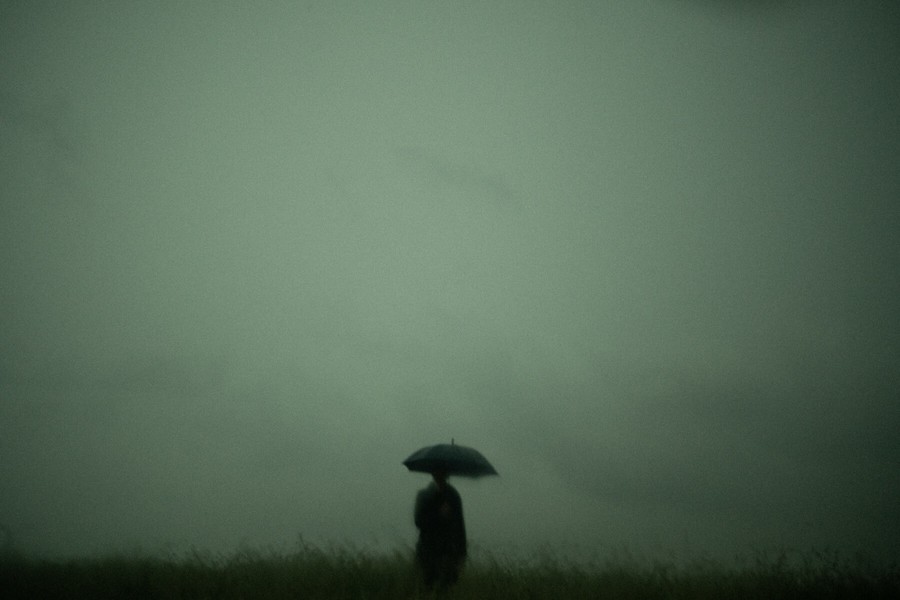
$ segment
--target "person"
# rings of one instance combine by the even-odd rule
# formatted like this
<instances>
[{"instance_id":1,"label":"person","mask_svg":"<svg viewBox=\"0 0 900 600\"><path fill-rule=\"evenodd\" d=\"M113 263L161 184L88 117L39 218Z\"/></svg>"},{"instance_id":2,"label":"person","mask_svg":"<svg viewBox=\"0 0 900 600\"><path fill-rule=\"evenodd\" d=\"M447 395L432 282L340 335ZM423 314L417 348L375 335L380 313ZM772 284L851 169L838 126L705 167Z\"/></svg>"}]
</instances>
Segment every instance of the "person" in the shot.
<instances>
[{"instance_id":1,"label":"person","mask_svg":"<svg viewBox=\"0 0 900 600\"><path fill-rule=\"evenodd\" d=\"M467 555L467 543L460 495L453 486L447 483L448 473L436 470L433 474L433 481L425 488L419 491L416 498L414 517L415 524L419 531L419 536L416 548L416 558L427 589L445 589L456 582Z\"/></svg>"}]
</instances>

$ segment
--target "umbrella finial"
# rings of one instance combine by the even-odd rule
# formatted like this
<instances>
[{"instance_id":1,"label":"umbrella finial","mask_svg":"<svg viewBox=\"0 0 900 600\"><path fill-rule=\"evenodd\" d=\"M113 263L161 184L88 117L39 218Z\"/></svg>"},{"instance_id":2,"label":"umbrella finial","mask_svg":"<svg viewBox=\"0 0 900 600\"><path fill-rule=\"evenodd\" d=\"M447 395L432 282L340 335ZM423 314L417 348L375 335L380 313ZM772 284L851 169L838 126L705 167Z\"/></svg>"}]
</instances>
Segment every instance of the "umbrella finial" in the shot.
<instances>
[{"instance_id":1,"label":"umbrella finial","mask_svg":"<svg viewBox=\"0 0 900 600\"><path fill-rule=\"evenodd\" d=\"M451 445L455 445L455 438L451 438Z\"/></svg>"}]
</instances>

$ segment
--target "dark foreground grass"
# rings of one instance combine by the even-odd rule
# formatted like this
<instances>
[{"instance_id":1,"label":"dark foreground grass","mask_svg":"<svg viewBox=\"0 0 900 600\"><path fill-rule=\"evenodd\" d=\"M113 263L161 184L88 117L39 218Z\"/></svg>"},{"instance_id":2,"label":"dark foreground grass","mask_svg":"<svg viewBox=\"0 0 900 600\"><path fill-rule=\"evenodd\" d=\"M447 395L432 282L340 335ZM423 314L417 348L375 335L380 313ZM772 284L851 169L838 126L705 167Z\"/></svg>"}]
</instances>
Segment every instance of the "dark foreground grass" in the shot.
<instances>
[{"instance_id":1,"label":"dark foreground grass","mask_svg":"<svg viewBox=\"0 0 900 600\"><path fill-rule=\"evenodd\" d=\"M222 557L198 553L169 557L129 556L71 560L32 559L10 554L0 557L0 596L9 600L29 598L56 599L272 599L407 599L431 597L420 589L408 551L384 554L344 549L324 550L303 544L297 551L282 553L245 551ZM444 596L461 599L686 599L837 599L841 598L900 599L900 569L896 566L880 567L838 560L835 556L815 555L791 561L783 553L771 558L762 556L741 567L727 567L705 560L683 566L618 559L585 566L568 563L547 557L522 562L490 556L470 561L459 583Z\"/></svg>"}]
</instances>

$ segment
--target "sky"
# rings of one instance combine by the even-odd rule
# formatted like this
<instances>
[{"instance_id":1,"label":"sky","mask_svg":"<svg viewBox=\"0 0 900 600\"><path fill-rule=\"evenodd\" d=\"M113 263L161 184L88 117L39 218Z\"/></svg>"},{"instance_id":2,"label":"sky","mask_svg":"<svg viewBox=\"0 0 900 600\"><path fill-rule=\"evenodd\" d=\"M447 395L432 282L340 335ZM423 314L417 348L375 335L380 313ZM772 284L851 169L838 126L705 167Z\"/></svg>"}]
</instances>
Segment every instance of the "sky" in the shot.
<instances>
[{"instance_id":1,"label":"sky","mask_svg":"<svg viewBox=\"0 0 900 600\"><path fill-rule=\"evenodd\" d=\"M480 449L501 476L454 482L463 497L470 544L490 552L729 558L765 549L833 549L897 560L900 535L900 242L900 10L895 2L654 0L595 2L1 2L0 13L0 523L3 548L45 555L291 546L300 538L317 544L406 549L416 542L411 503L428 476L407 472L400 462L421 446L450 441Z\"/></svg>"}]
</instances>

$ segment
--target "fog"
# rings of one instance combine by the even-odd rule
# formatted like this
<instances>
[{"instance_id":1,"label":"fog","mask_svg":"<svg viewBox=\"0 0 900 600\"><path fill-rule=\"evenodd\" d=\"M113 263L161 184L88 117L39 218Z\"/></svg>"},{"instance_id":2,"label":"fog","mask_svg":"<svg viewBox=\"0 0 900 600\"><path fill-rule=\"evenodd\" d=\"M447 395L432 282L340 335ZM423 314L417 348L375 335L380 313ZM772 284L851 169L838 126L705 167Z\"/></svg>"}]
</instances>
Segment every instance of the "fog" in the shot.
<instances>
[{"instance_id":1,"label":"fog","mask_svg":"<svg viewBox=\"0 0 900 600\"><path fill-rule=\"evenodd\" d=\"M834 549L896 560L900 532L900 367L900 174L900 12L893 2L655 2L76 2L4 2L0 7L0 519L3 548L46 555L291 546L300 538L314 543L389 548L413 545L412 501L428 477L407 472L400 462L420 446L451 440L480 449L501 476L456 481L473 547L497 553L602 555L625 550L644 556L729 558L763 549Z\"/></svg>"}]
</instances>

